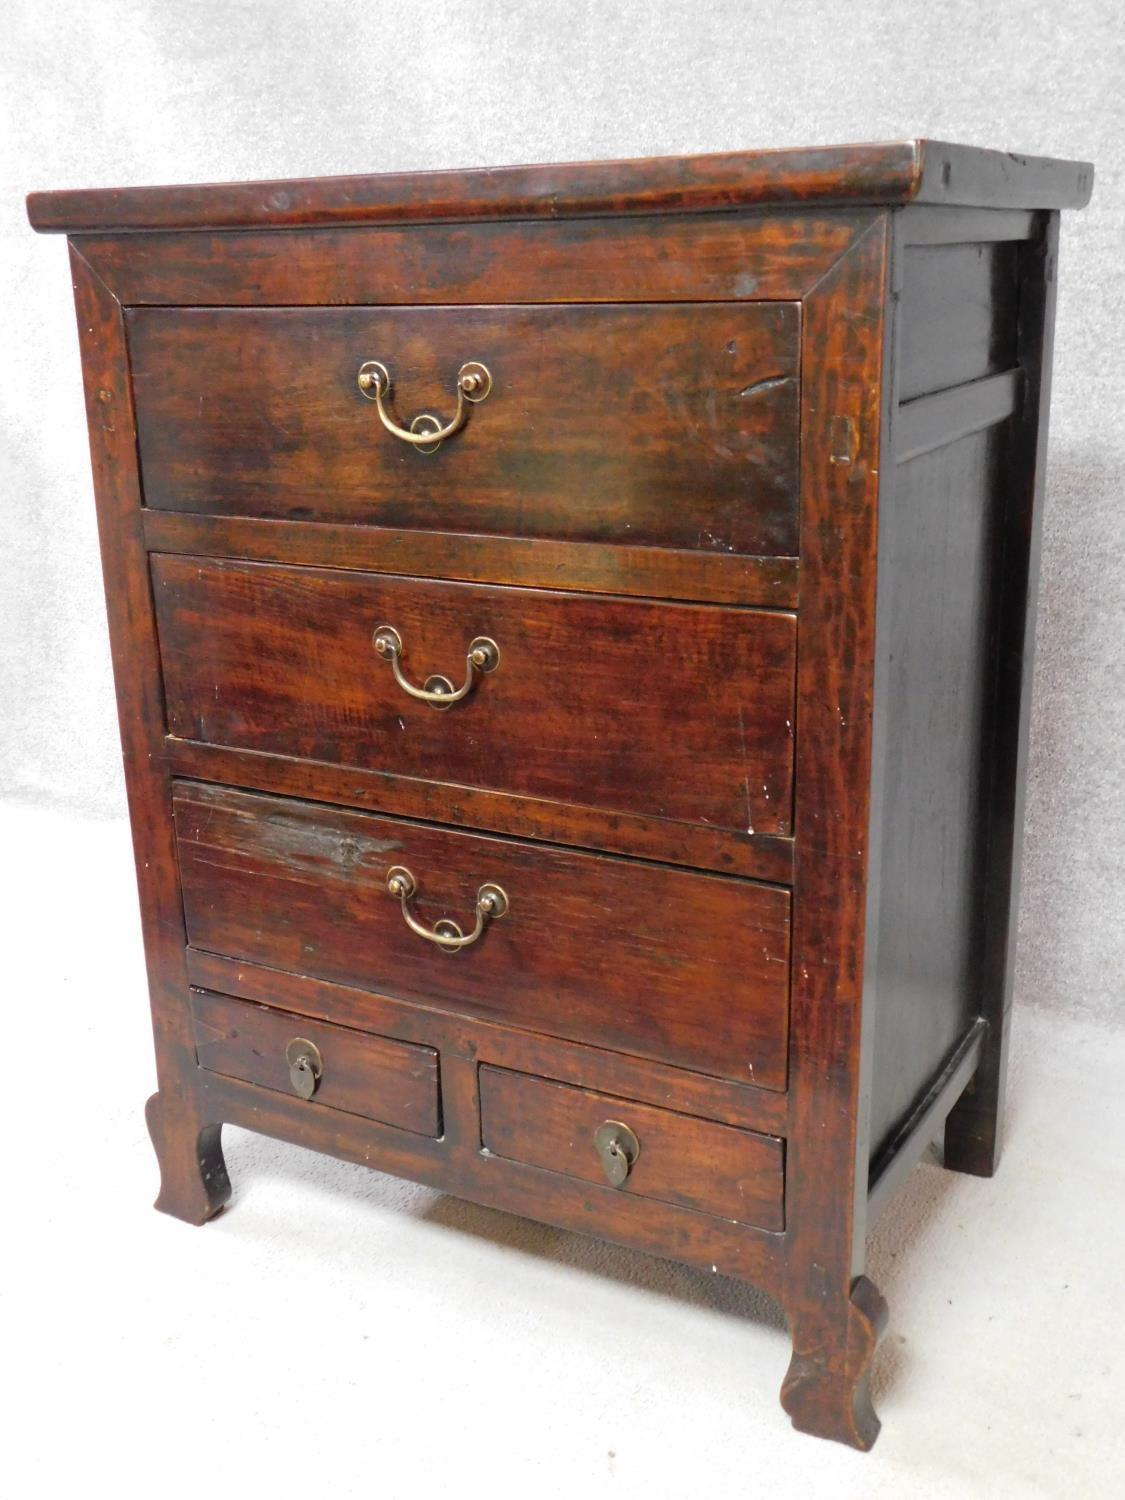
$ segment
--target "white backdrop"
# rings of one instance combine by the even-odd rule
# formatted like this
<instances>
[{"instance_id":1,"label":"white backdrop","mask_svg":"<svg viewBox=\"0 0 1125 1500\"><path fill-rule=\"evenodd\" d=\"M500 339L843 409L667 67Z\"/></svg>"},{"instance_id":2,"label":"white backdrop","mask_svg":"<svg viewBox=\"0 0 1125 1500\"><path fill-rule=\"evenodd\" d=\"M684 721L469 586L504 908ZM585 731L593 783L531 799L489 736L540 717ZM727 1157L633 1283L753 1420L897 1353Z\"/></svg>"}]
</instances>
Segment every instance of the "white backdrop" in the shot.
<instances>
[{"instance_id":1,"label":"white backdrop","mask_svg":"<svg viewBox=\"0 0 1125 1500\"><path fill-rule=\"evenodd\" d=\"M65 243L31 235L22 198L32 188L99 186L449 167L803 145L925 135L1032 153L1092 158L1097 175L1092 208L1064 218L1018 980L1020 1001L1112 1018L1125 975L1125 569L1125 440L1122 338L1125 25L1118 0L1074 0L1066 6L1014 0L930 0L926 4L623 0L429 0L425 5L237 0L6 0L0 25L0 253L2 257L0 423L0 795L120 817L123 798Z\"/></svg>"}]
</instances>

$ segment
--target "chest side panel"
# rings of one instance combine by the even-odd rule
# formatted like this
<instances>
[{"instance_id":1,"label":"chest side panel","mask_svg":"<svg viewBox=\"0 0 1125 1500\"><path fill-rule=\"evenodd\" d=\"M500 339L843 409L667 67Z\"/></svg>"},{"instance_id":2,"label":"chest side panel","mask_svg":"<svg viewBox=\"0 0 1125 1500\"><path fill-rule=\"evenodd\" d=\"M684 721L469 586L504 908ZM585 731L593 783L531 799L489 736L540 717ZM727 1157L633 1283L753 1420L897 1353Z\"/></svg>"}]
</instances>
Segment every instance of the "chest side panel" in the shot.
<instances>
[{"instance_id":1,"label":"chest side panel","mask_svg":"<svg viewBox=\"0 0 1125 1500\"><path fill-rule=\"evenodd\" d=\"M1026 306L1021 310L1023 270L1035 257L1041 226L1034 216L933 211L904 215L896 225L901 286L895 345L894 466L884 490L879 599L879 685L884 714L875 768L883 807L878 831L880 872L871 934L876 946L870 1150L877 1170L985 1007L987 938L985 910L995 746L1000 728L997 692L1005 555L1019 541L1009 500L1021 466L1021 422L1032 393Z\"/></svg>"}]
</instances>

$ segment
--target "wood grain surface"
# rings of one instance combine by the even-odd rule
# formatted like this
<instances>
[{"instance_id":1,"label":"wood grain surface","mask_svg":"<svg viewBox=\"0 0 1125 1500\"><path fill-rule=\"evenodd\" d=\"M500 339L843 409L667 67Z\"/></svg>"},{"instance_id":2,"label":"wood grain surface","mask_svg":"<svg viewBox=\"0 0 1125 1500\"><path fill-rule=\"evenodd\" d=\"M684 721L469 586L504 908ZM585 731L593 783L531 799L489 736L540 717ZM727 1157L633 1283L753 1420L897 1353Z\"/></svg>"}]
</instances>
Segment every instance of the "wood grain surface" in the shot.
<instances>
[{"instance_id":1,"label":"wood grain surface","mask_svg":"<svg viewBox=\"0 0 1125 1500\"><path fill-rule=\"evenodd\" d=\"M780 213L746 212L676 216L639 215L612 219L393 225L286 230L280 241L275 231L150 233L134 236L84 236L73 242L88 265L129 306L489 305L501 300L508 304L790 300L805 295L878 212L795 209Z\"/></svg>"},{"instance_id":2,"label":"wood grain surface","mask_svg":"<svg viewBox=\"0 0 1125 1500\"><path fill-rule=\"evenodd\" d=\"M595 1129L608 1120L623 1122L640 1141L640 1153L620 1191L670 1202L776 1232L784 1227L784 1149L782 1141L580 1088L487 1066L480 1071L480 1109L482 1142L486 1149L498 1155L597 1183L607 1180L594 1144Z\"/></svg>"},{"instance_id":3,"label":"wood grain surface","mask_svg":"<svg viewBox=\"0 0 1125 1500\"><path fill-rule=\"evenodd\" d=\"M176 783L174 803L189 942L195 948L394 995L451 1002L469 1013L766 1087L785 1085L788 1013L789 894L775 887L461 832L200 784ZM448 918L471 930L477 891L486 880L500 884L511 902L507 916L491 922L478 942L454 956L411 932L385 883L391 866L406 866L419 883L414 915L428 926Z\"/></svg>"},{"instance_id":4,"label":"wood grain surface","mask_svg":"<svg viewBox=\"0 0 1125 1500\"><path fill-rule=\"evenodd\" d=\"M878 1434L868 1375L888 1309L865 1272L867 1227L945 1116L946 1165L987 1176L999 1154L1011 997L1060 209L1089 199L1090 165L909 140L865 147L289 182L32 194L32 225L69 232L107 598L160 1086L145 1111L162 1174L157 1207L198 1225L230 1198L219 1133L230 1122L544 1221L752 1280L784 1302L793 1344L781 1399L797 1428L867 1449ZM483 359L495 387L437 454L422 455L389 434L355 383L361 361L390 367L394 418L451 414L460 364ZM502 665L448 715L413 705L369 646L378 624L401 631L407 676L460 675L472 634L496 638ZM589 1136L605 1117L632 1122L643 1148L622 1188L605 1182ZM483 882L501 884L510 906L457 955L425 937L439 920L471 928ZM291 1093L283 1047L295 1032L320 1045L328 1068L311 1103ZM405 908L386 889L391 865L409 867L418 887Z\"/></svg>"},{"instance_id":5,"label":"wood grain surface","mask_svg":"<svg viewBox=\"0 0 1125 1500\"><path fill-rule=\"evenodd\" d=\"M774 304L590 307L213 309L134 309L128 321L145 502L155 509L374 523L391 527L689 548L705 552L792 555L796 549L798 398L796 305ZM423 454L390 434L356 383L360 365L381 360L394 382L390 404L401 428L425 410L448 422L455 409L457 372L466 361L483 361L493 376L493 390L437 453Z\"/></svg>"},{"instance_id":6,"label":"wood grain surface","mask_svg":"<svg viewBox=\"0 0 1125 1500\"><path fill-rule=\"evenodd\" d=\"M228 228L472 218L569 217L590 214L724 210L749 205L803 202L888 203L925 202L1003 207L1076 207L1088 202L1094 177L1090 163L1034 157L923 139L892 142L631 160L239 183L32 193L27 200L30 222L41 231L129 230L171 228Z\"/></svg>"},{"instance_id":7,"label":"wood grain surface","mask_svg":"<svg viewBox=\"0 0 1125 1500\"><path fill-rule=\"evenodd\" d=\"M196 990L191 995L191 1015L200 1067L296 1098L285 1053L291 1040L311 1041L323 1059L323 1070L313 1098L300 1101L315 1109L339 1109L422 1135L441 1135L441 1104L438 1087L438 1055L432 1047L419 1047L271 1009Z\"/></svg>"},{"instance_id":8,"label":"wood grain surface","mask_svg":"<svg viewBox=\"0 0 1125 1500\"><path fill-rule=\"evenodd\" d=\"M647 602L174 556L151 559L170 734L182 739L383 771L400 776L730 829L787 834L791 820L796 622L793 614ZM372 633L385 623L395 627L403 642L402 671L417 688L438 672L459 689L469 676L465 655L474 638L491 637L500 649L497 670L475 676L472 692L441 712L408 696L372 645ZM707 703L707 714L683 714L684 705Z\"/></svg>"}]
</instances>

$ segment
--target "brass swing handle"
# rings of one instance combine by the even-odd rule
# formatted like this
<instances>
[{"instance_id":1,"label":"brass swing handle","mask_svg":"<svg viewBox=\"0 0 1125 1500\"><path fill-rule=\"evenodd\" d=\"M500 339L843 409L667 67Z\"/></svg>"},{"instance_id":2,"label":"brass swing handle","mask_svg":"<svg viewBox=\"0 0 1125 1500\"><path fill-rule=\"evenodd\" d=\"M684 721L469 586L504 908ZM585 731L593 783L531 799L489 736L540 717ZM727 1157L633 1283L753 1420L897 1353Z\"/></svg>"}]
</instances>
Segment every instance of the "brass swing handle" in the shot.
<instances>
[{"instance_id":1,"label":"brass swing handle","mask_svg":"<svg viewBox=\"0 0 1125 1500\"><path fill-rule=\"evenodd\" d=\"M392 382L389 370L381 361L369 360L360 365L356 382L366 399L374 400L381 422L389 433L424 453L434 453L444 440L456 434L467 422L469 404L483 402L491 391L492 379L489 370L477 360L461 365L457 379L457 407L454 415L445 425L431 413L423 412L414 417L408 430L396 424L384 402L390 398Z\"/></svg>"},{"instance_id":2,"label":"brass swing handle","mask_svg":"<svg viewBox=\"0 0 1125 1500\"><path fill-rule=\"evenodd\" d=\"M496 642L486 637L476 637L470 643L466 657L467 669L466 679L460 688L456 689L448 678L438 674L427 677L421 689L408 682L401 669L400 662L404 649L401 635L392 625L379 625L372 636L373 648L380 657L390 662L396 683L410 696L437 708L447 708L464 699L475 685L477 675L493 672L499 665L500 653Z\"/></svg>"},{"instance_id":3,"label":"brass swing handle","mask_svg":"<svg viewBox=\"0 0 1125 1500\"><path fill-rule=\"evenodd\" d=\"M467 935L456 922L444 918L431 929L418 921L410 909L410 902L417 890L417 882L411 872L405 868L396 866L389 869L386 883L388 892L400 901L403 918L412 932L448 952L455 952L476 942L481 936L488 921L502 918L509 909L508 897L501 887L491 882L483 883L477 894L475 927Z\"/></svg>"}]
</instances>

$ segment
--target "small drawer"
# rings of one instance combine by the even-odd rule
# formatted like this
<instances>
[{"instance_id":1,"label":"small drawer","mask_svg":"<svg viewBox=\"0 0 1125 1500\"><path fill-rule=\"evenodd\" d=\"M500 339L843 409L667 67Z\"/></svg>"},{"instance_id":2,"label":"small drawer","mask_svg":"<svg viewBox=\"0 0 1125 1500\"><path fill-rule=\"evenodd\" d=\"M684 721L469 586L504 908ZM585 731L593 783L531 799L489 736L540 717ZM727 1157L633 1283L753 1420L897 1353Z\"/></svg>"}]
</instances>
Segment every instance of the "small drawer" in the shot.
<instances>
[{"instance_id":1,"label":"small drawer","mask_svg":"<svg viewBox=\"0 0 1125 1500\"><path fill-rule=\"evenodd\" d=\"M151 566L171 735L219 746L294 757L616 814L640 814L737 834L787 834L791 826L796 618L786 612L647 601L159 554ZM437 678L446 695L465 694L442 709L412 693L433 692ZM472 646L483 640L492 654L479 669L469 660Z\"/></svg>"},{"instance_id":2,"label":"small drawer","mask_svg":"<svg viewBox=\"0 0 1125 1500\"><path fill-rule=\"evenodd\" d=\"M361 1116L435 1139L441 1132L438 1053L433 1049L376 1036L197 989L192 991L190 1001L197 1060L206 1070L290 1095L304 1101Z\"/></svg>"},{"instance_id":3,"label":"small drawer","mask_svg":"<svg viewBox=\"0 0 1125 1500\"><path fill-rule=\"evenodd\" d=\"M744 303L459 307L133 308L126 315L145 503L162 510L375 524L395 529L533 537L762 556L795 556L798 548L799 310L796 302ZM371 361L383 366L392 383L386 399L360 387L360 370ZM464 424L429 453L407 441L459 419ZM459 394L460 371L476 366L480 382L465 401Z\"/></svg>"},{"instance_id":4,"label":"small drawer","mask_svg":"<svg viewBox=\"0 0 1125 1500\"><path fill-rule=\"evenodd\" d=\"M679 1205L776 1232L784 1228L784 1145L782 1140L568 1085L486 1065L479 1069L481 1143L492 1154L641 1196Z\"/></svg>"},{"instance_id":5,"label":"small drawer","mask_svg":"<svg viewBox=\"0 0 1125 1500\"><path fill-rule=\"evenodd\" d=\"M778 887L197 783L175 782L173 801L187 934L194 949L404 999L447 1004L460 1012L767 1088L786 1087L791 893Z\"/></svg>"}]
</instances>

